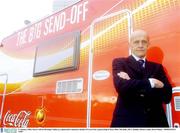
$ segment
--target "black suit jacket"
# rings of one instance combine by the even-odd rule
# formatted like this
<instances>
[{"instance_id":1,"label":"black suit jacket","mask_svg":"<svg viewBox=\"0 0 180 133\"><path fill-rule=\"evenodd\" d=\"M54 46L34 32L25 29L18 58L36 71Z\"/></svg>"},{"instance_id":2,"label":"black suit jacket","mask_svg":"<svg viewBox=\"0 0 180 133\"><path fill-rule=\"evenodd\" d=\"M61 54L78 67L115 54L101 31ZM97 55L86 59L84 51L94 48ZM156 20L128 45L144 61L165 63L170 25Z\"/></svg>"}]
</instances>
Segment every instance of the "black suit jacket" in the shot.
<instances>
[{"instance_id":1,"label":"black suit jacket","mask_svg":"<svg viewBox=\"0 0 180 133\"><path fill-rule=\"evenodd\" d=\"M144 69L142 69L137 61L131 56L127 57L129 58L118 58L113 60L113 79L115 88L118 94L118 96L116 106L114 111L113 118L111 125L111 127L168 127L168 123L166 117L163 107L163 103L167 104L171 101L172 93L172 88L167 78L164 70L162 65L156 63L150 62L146 60ZM150 81L149 83L149 78L154 78L158 79L164 83L164 87L162 88L151 88ZM124 71L125 72L129 75L131 79L129 80L123 79L117 76L117 75L120 71Z\"/></svg>"}]
</instances>

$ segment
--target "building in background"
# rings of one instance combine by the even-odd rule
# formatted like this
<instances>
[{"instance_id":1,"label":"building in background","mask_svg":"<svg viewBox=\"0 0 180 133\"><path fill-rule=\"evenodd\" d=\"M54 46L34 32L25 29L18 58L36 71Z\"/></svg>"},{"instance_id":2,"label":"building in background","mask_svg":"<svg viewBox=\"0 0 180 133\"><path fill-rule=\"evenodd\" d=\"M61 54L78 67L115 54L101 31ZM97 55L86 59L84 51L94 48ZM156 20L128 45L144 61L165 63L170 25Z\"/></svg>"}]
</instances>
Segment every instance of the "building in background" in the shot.
<instances>
[{"instance_id":1,"label":"building in background","mask_svg":"<svg viewBox=\"0 0 180 133\"><path fill-rule=\"evenodd\" d=\"M55 12L63 9L81 0L53 0L53 12Z\"/></svg>"}]
</instances>

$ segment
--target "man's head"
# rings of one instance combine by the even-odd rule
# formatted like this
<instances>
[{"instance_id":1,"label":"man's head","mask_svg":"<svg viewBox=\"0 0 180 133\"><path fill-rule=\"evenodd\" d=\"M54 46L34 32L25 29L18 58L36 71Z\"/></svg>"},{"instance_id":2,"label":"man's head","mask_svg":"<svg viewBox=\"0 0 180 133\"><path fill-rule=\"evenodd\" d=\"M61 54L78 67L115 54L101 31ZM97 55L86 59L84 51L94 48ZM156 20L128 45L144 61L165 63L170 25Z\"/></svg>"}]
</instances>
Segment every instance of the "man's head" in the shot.
<instances>
[{"instance_id":1,"label":"man's head","mask_svg":"<svg viewBox=\"0 0 180 133\"><path fill-rule=\"evenodd\" d=\"M140 58L142 58L146 56L147 49L149 44L149 38L147 32L146 32L143 30L138 30L134 31L131 35L130 40L130 45L129 43L131 51L135 56L136 56Z\"/></svg>"}]
</instances>

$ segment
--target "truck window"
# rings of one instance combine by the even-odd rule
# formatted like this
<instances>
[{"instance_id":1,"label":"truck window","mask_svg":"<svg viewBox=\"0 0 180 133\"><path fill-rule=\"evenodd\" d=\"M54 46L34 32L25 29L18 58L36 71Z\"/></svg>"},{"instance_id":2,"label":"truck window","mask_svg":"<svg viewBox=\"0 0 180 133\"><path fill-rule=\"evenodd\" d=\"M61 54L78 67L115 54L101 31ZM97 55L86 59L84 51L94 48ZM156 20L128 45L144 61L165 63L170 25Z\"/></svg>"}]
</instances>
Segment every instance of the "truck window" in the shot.
<instances>
[{"instance_id":1,"label":"truck window","mask_svg":"<svg viewBox=\"0 0 180 133\"><path fill-rule=\"evenodd\" d=\"M80 31L75 31L73 32L64 34L60 36L57 36L48 40L43 42L37 46L35 56L34 65L33 76L38 76L50 74L54 73L67 71L74 70L78 69L79 62L80 48Z\"/></svg>"}]
</instances>

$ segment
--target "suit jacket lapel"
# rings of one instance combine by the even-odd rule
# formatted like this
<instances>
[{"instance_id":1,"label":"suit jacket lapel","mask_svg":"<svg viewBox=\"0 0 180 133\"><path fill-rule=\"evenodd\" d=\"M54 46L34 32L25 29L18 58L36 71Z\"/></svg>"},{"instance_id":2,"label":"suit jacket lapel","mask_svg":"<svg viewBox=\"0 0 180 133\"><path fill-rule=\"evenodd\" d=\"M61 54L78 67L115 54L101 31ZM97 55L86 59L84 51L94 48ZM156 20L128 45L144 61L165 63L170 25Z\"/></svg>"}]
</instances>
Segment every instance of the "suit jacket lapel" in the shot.
<instances>
[{"instance_id":1,"label":"suit jacket lapel","mask_svg":"<svg viewBox=\"0 0 180 133\"><path fill-rule=\"evenodd\" d=\"M153 72L153 68L154 70L152 63L147 60L145 62L145 68L142 72L142 70L139 65L137 61L135 60L133 56L129 56L127 59L127 62L128 66L141 75L143 73L144 76L142 77L147 78L151 78L149 77L153 78L151 76Z\"/></svg>"},{"instance_id":2,"label":"suit jacket lapel","mask_svg":"<svg viewBox=\"0 0 180 133\"><path fill-rule=\"evenodd\" d=\"M146 59L145 66L145 77L147 78L151 78L149 77L153 78L150 76L152 73L154 68L153 67L152 63L147 60Z\"/></svg>"},{"instance_id":3,"label":"suit jacket lapel","mask_svg":"<svg viewBox=\"0 0 180 133\"><path fill-rule=\"evenodd\" d=\"M141 71L138 63L134 58L133 56L129 56L127 59L127 62L128 66L138 72L140 72Z\"/></svg>"}]
</instances>

